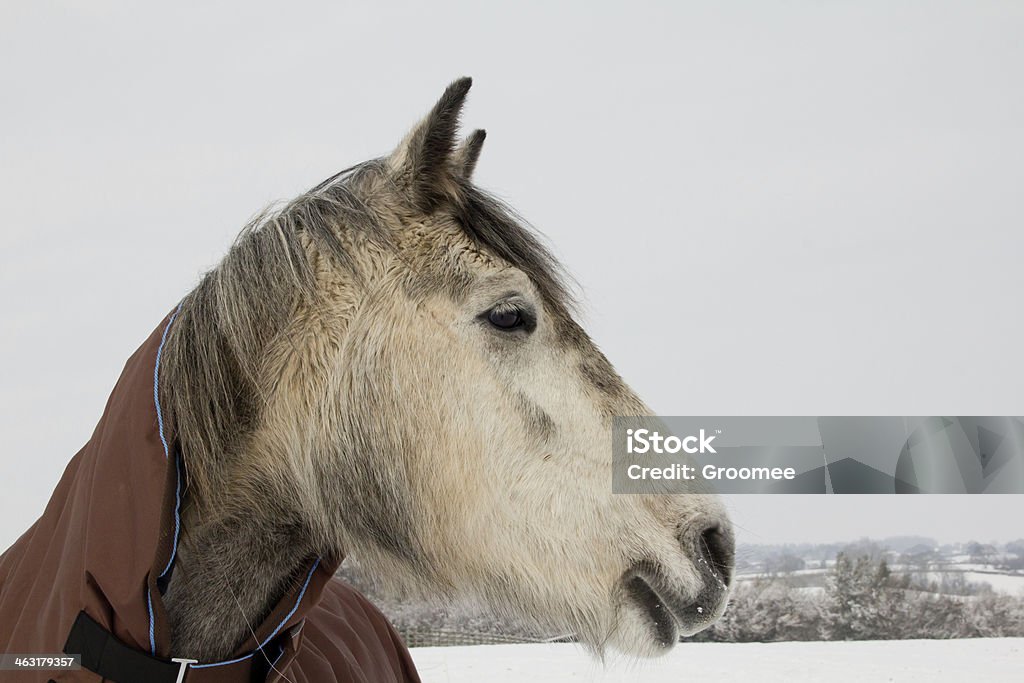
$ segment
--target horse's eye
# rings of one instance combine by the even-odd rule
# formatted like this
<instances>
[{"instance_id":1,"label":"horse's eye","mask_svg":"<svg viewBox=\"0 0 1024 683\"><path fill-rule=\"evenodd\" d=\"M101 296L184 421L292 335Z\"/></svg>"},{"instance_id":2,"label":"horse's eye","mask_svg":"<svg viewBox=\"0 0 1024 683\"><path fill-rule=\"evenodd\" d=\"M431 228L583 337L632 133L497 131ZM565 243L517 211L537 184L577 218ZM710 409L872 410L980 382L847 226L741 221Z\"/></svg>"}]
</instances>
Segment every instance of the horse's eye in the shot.
<instances>
[{"instance_id":1,"label":"horse's eye","mask_svg":"<svg viewBox=\"0 0 1024 683\"><path fill-rule=\"evenodd\" d=\"M516 309L502 309L494 308L489 311L487 318L489 323L495 327L504 330L511 330L523 327L524 321L521 312Z\"/></svg>"}]
</instances>

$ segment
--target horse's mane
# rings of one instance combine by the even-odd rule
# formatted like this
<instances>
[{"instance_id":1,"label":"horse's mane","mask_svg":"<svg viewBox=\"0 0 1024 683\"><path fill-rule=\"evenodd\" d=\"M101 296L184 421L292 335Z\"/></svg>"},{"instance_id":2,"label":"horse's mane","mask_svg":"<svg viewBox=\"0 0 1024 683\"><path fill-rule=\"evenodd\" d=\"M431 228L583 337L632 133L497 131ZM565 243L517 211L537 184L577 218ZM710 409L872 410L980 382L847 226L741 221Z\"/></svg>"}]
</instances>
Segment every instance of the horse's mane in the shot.
<instances>
[{"instance_id":1,"label":"horse's mane","mask_svg":"<svg viewBox=\"0 0 1024 683\"><path fill-rule=\"evenodd\" d=\"M341 172L285 204L262 212L245 226L220 264L205 274L197 286L184 299L167 336L160 367L160 399L165 418L171 423L187 464L189 486L209 496L225 458L245 447L244 440L257 424L266 398L258 380L269 344L285 332L300 301L318 298L315 259L330 259L332 267L343 269L356 283L362 277L348 244L352 238L367 240L386 249L394 249L396 235L374 211L363 189L374 179L386 178L385 161L374 159ZM573 308L573 300L560 264L532 230L501 201L461 178L457 183L458 195L449 208L474 245L490 252L526 273L555 312L566 313Z\"/></svg>"}]
</instances>

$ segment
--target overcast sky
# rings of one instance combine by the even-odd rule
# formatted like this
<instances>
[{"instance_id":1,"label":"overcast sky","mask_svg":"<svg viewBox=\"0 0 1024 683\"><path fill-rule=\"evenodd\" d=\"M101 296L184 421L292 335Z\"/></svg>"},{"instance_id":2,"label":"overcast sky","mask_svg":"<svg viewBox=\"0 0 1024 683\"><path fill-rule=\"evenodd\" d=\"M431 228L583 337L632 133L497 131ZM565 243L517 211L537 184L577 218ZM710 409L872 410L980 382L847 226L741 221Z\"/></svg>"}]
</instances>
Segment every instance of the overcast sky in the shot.
<instances>
[{"instance_id":1,"label":"overcast sky","mask_svg":"<svg viewBox=\"0 0 1024 683\"><path fill-rule=\"evenodd\" d=\"M357 6L336 0L319 3L177 3L160 13L134 2L0 4L0 285L5 317L0 342L0 549L14 540L41 511L66 462L88 438L125 359L222 253L248 218L272 200L290 197L353 163L388 152L455 76L475 77L465 123L490 132L476 179L512 203L545 234L582 287L587 327L627 380L662 414L946 414L1024 414L1024 317L1021 312L1024 205L1024 4L1009 2L512 3L505 12L481 2ZM1024 496L741 498L730 500L743 541L822 540L918 532L947 540L1024 537Z\"/></svg>"}]
</instances>

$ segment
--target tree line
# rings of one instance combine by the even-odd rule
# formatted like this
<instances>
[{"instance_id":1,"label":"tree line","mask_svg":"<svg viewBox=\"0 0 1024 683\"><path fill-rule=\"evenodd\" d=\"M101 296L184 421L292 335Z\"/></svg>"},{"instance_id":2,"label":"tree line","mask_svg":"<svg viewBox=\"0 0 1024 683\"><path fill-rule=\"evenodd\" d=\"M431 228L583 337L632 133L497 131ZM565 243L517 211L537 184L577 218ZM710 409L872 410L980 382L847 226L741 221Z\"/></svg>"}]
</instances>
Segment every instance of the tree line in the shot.
<instances>
[{"instance_id":1,"label":"tree line","mask_svg":"<svg viewBox=\"0 0 1024 683\"><path fill-rule=\"evenodd\" d=\"M738 582L725 615L712 627L686 641L750 642L838 640L938 639L984 637L1024 636L1024 598L990 593L972 596L942 594L924 590L912 583L910 575L893 575L885 560L867 555L840 553L828 573L825 588L817 591L795 588L779 577Z\"/></svg>"}]
</instances>

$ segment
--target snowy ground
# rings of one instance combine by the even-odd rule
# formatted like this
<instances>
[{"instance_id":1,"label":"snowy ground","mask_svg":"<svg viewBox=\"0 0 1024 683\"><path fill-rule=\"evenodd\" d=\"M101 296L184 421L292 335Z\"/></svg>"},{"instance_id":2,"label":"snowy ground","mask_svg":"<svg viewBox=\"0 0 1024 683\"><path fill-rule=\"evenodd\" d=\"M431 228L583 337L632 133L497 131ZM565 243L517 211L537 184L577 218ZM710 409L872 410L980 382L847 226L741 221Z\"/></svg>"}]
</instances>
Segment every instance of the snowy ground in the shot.
<instances>
[{"instance_id":1,"label":"snowy ground","mask_svg":"<svg viewBox=\"0 0 1024 683\"><path fill-rule=\"evenodd\" d=\"M1024 595L1024 574L1011 574L990 569L976 569L984 565L952 565L941 571L928 571L924 572L901 569L897 566L890 567L896 575L908 573L917 576L925 575L929 580L938 581L960 577L969 584L989 584L994 591L1014 595ZM828 569L810 569L791 572L782 576L789 580L793 577L803 577L804 581L817 579L824 583ZM762 573L741 574L736 577L738 581L747 581L762 578L775 578L771 575Z\"/></svg>"},{"instance_id":2,"label":"snowy ground","mask_svg":"<svg viewBox=\"0 0 1024 683\"><path fill-rule=\"evenodd\" d=\"M613 661L603 668L575 645L558 644L417 648L411 650L424 683L558 683L578 681L648 683L709 680L713 681L867 683L875 681L915 682L1024 681L1024 638L990 639L745 644L681 644L662 659L639 662Z\"/></svg>"},{"instance_id":3,"label":"snowy ground","mask_svg":"<svg viewBox=\"0 0 1024 683\"><path fill-rule=\"evenodd\" d=\"M988 583L994 591L1014 595L1024 595L1024 575L1012 575L1001 573L973 571L961 572L965 581L969 583ZM955 572L928 572L929 579L940 581L944 575L948 578L955 576Z\"/></svg>"}]
</instances>

